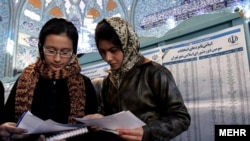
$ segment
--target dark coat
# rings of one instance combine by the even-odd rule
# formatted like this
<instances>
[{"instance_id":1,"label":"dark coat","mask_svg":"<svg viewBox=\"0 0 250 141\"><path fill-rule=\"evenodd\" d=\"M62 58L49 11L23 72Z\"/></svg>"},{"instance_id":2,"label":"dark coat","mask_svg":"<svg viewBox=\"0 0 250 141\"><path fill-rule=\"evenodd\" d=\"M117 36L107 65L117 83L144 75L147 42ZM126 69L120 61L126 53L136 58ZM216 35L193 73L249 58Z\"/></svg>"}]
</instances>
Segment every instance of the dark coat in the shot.
<instances>
[{"instance_id":1,"label":"dark coat","mask_svg":"<svg viewBox=\"0 0 250 141\"><path fill-rule=\"evenodd\" d=\"M143 141L151 141L155 140L160 141L165 141L169 140L178 135L189 128L191 118L184 103L183 99L179 90L176 85L173 77L170 71L164 67L159 64L142 57L138 63L128 72L122 81L119 88L115 87L109 77L105 78L103 85L102 94L101 99L103 100L102 107L102 114L108 115L116 113L125 110L129 110L133 113L139 118L147 124L143 127L144 131Z\"/></svg>"},{"instance_id":2,"label":"dark coat","mask_svg":"<svg viewBox=\"0 0 250 141\"><path fill-rule=\"evenodd\" d=\"M5 96L4 98L5 91L2 81L0 81L0 113L3 109L4 104Z\"/></svg>"},{"instance_id":3,"label":"dark coat","mask_svg":"<svg viewBox=\"0 0 250 141\"><path fill-rule=\"evenodd\" d=\"M67 123L70 111L70 99L67 84L67 79L63 79L57 80L55 84L54 85L53 80L40 77L36 85L36 87L34 91L33 102L32 100L31 110L32 114L44 120L51 119L57 122L62 123ZM86 89L86 97L85 114L92 114L97 113L97 99L94 88L89 78L85 76L82 76L84 80ZM3 112L1 113L0 120L2 123L7 122L16 122L15 119L15 99L17 84L17 80L13 87L8 98ZM39 135L35 135L28 138L23 139L23 140L28 141L34 141L38 136ZM77 141L76 137L71 140Z\"/></svg>"},{"instance_id":4,"label":"dark coat","mask_svg":"<svg viewBox=\"0 0 250 141\"><path fill-rule=\"evenodd\" d=\"M69 114L70 112L70 99L67 84L67 79L61 79L57 80L55 84L53 84L53 80L40 77L38 81L35 89L31 108L31 112L40 118L44 120L51 119L57 122L63 123L67 123ZM89 78L84 76L83 77L85 82L86 92L86 101L85 114L92 114L97 112L97 101L95 91L93 86ZM4 111L4 121L15 122L15 96L16 94L17 80L10 93L5 106Z\"/></svg>"}]
</instances>

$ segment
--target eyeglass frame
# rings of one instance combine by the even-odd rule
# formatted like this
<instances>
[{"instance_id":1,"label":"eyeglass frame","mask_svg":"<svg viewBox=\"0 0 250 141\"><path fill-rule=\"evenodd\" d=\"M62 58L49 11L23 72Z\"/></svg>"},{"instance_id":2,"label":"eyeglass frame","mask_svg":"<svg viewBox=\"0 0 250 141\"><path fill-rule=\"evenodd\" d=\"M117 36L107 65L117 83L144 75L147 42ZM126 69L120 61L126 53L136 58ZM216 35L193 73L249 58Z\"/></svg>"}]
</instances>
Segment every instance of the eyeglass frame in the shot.
<instances>
[{"instance_id":1,"label":"eyeglass frame","mask_svg":"<svg viewBox=\"0 0 250 141\"><path fill-rule=\"evenodd\" d=\"M69 50L68 52L64 52L53 49L48 48L44 47L43 48L44 54L50 56L56 56L58 53L60 57L65 58L69 58L73 55L73 51L71 49L70 53ZM63 55L63 53L64 53L69 53L71 54L68 56ZM51 50L53 53L54 54L51 54ZM48 51L50 52L45 52Z\"/></svg>"}]
</instances>

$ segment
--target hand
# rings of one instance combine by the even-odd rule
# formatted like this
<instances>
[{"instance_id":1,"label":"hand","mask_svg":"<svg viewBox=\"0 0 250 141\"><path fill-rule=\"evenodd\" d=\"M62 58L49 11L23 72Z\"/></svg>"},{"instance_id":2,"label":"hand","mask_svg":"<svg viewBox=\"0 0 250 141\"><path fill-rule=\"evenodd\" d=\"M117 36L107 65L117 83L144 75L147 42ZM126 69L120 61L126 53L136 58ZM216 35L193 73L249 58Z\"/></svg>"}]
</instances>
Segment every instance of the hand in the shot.
<instances>
[{"instance_id":1,"label":"hand","mask_svg":"<svg viewBox=\"0 0 250 141\"><path fill-rule=\"evenodd\" d=\"M90 114L83 117L87 119L101 118L104 116L100 114L95 113L97 114Z\"/></svg>"},{"instance_id":2,"label":"hand","mask_svg":"<svg viewBox=\"0 0 250 141\"><path fill-rule=\"evenodd\" d=\"M16 127L16 123L11 122L7 122L1 125L0 126L0 135L3 140L6 141L17 139L21 139L26 137L29 135L25 134L23 134L29 132L25 129L20 128Z\"/></svg>"},{"instance_id":3,"label":"hand","mask_svg":"<svg viewBox=\"0 0 250 141\"><path fill-rule=\"evenodd\" d=\"M86 118L91 119L96 118L102 118L104 116L100 114L90 114L83 117Z\"/></svg>"},{"instance_id":4,"label":"hand","mask_svg":"<svg viewBox=\"0 0 250 141\"><path fill-rule=\"evenodd\" d=\"M100 114L90 114L85 116L84 117L84 118L91 119L97 118L101 118L104 116ZM101 128L94 126L89 127L91 128L91 129L96 131L101 129Z\"/></svg>"},{"instance_id":5,"label":"hand","mask_svg":"<svg viewBox=\"0 0 250 141\"><path fill-rule=\"evenodd\" d=\"M38 140L39 141L46 141L46 137L44 135L40 135L40 136Z\"/></svg>"},{"instance_id":6,"label":"hand","mask_svg":"<svg viewBox=\"0 0 250 141\"><path fill-rule=\"evenodd\" d=\"M143 137L143 129L141 126L140 128L130 129L117 129L118 132L120 137L126 140L127 141L141 141Z\"/></svg>"}]
</instances>

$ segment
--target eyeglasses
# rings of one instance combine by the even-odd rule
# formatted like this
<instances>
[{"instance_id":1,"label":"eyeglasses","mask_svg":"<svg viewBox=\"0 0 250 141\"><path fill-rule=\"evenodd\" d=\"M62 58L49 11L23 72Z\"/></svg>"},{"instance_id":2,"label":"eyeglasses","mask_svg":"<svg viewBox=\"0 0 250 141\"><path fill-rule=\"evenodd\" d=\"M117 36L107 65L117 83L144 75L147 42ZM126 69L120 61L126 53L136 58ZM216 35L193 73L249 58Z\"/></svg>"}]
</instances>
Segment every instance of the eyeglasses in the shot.
<instances>
[{"instance_id":1,"label":"eyeglasses","mask_svg":"<svg viewBox=\"0 0 250 141\"><path fill-rule=\"evenodd\" d=\"M57 50L44 47L43 46L44 52L44 54L50 56L54 56L58 54L60 55L60 57L68 58L72 56L72 51L67 50L57 51Z\"/></svg>"}]
</instances>

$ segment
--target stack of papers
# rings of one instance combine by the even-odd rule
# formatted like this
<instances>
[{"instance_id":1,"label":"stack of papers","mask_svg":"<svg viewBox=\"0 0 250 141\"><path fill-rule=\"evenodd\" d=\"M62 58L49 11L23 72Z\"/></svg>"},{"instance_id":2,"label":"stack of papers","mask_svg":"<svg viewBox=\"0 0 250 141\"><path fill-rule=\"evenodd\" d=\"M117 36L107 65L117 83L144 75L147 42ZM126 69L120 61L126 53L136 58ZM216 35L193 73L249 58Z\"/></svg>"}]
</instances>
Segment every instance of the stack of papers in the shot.
<instances>
[{"instance_id":1,"label":"stack of papers","mask_svg":"<svg viewBox=\"0 0 250 141\"><path fill-rule=\"evenodd\" d=\"M88 119L86 118L75 118L76 120L81 122L88 126L95 126L106 129L113 129L111 130L120 129L132 129L144 126L146 124L129 111L123 111L109 116L105 116L101 118Z\"/></svg>"},{"instance_id":2,"label":"stack of papers","mask_svg":"<svg viewBox=\"0 0 250 141\"><path fill-rule=\"evenodd\" d=\"M50 120L45 120L45 121L35 116L29 111L25 113L24 114L20 120L17 126L17 127L26 129L28 130L27 134L36 134L43 133L58 132L71 130L76 129L80 127L84 127L84 125L82 124L64 124L58 123L54 121L49 119Z\"/></svg>"},{"instance_id":3,"label":"stack of papers","mask_svg":"<svg viewBox=\"0 0 250 141\"><path fill-rule=\"evenodd\" d=\"M144 126L146 124L143 122L134 115L129 111L123 111L109 116L105 116L101 118L88 119L86 118L74 118L78 121L84 123L82 124L64 124L58 123L52 120L45 120L45 121L35 116L29 111L24 114L20 120L17 125L17 127L23 128L28 130L28 134L36 134L43 133L58 132L72 130L77 129L81 127L92 126L96 126L100 128L113 130L118 129L132 129Z\"/></svg>"}]
</instances>

